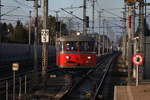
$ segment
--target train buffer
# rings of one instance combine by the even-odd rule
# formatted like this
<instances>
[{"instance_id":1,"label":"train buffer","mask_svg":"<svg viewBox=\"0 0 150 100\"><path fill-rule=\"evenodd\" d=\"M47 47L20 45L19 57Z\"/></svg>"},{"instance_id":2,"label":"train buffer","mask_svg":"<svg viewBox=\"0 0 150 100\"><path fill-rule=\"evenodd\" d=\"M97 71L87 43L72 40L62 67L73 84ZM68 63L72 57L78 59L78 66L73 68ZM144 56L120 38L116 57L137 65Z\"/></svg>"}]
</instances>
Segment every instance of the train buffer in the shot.
<instances>
[{"instance_id":1,"label":"train buffer","mask_svg":"<svg viewBox=\"0 0 150 100\"><path fill-rule=\"evenodd\" d=\"M147 84L145 85L146 84L142 85L144 84L137 86L116 86L114 92L114 100L148 100L149 97L150 99L150 85Z\"/></svg>"}]
</instances>

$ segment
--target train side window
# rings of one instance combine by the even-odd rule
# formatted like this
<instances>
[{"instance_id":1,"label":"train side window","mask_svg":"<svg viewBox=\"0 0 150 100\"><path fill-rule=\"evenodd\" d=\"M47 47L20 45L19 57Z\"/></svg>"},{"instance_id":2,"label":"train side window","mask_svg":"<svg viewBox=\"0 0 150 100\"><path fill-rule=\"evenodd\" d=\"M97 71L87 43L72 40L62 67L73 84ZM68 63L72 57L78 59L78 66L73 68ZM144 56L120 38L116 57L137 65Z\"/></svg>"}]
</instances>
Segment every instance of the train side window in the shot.
<instances>
[{"instance_id":1,"label":"train side window","mask_svg":"<svg viewBox=\"0 0 150 100\"><path fill-rule=\"evenodd\" d=\"M58 41L56 45L56 50L59 51L60 49L60 41Z\"/></svg>"},{"instance_id":2,"label":"train side window","mask_svg":"<svg viewBox=\"0 0 150 100\"><path fill-rule=\"evenodd\" d=\"M60 41L58 42L57 43L57 51L63 51L64 49L64 43Z\"/></svg>"},{"instance_id":3,"label":"train side window","mask_svg":"<svg viewBox=\"0 0 150 100\"><path fill-rule=\"evenodd\" d=\"M64 42L62 42L64 41L60 42L60 51L63 51L64 49Z\"/></svg>"},{"instance_id":4,"label":"train side window","mask_svg":"<svg viewBox=\"0 0 150 100\"><path fill-rule=\"evenodd\" d=\"M93 41L89 41L91 42L88 42L89 47L89 51L94 51L95 46L95 42Z\"/></svg>"}]
</instances>

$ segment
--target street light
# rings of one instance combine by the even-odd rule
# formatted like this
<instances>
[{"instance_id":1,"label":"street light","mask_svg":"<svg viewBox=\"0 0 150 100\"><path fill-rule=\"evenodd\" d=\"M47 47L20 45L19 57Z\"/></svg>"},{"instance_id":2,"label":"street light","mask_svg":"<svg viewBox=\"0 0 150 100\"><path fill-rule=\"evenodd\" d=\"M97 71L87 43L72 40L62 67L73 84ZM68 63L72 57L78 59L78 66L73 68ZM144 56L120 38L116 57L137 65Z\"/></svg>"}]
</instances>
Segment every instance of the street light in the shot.
<instances>
[{"instance_id":1,"label":"street light","mask_svg":"<svg viewBox=\"0 0 150 100\"><path fill-rule=\"evenodd\" d=\"M13 76L13 100L15 100L15 71L18 71L19 69L19 63L14 63L12 64Z\"/></svg>"}]
</instances>

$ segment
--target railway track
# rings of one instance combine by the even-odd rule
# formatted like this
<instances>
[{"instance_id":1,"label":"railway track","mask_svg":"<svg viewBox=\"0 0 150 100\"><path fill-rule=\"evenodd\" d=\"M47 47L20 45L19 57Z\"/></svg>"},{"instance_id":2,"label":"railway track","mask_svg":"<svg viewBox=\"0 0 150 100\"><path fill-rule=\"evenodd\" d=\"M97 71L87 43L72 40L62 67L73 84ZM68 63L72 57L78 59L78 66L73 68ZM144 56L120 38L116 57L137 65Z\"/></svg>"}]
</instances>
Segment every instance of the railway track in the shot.
<instances>
[{"instance_id":1,"label":"railway track","mask_svg":"<svg viewBox=\"0 0 150 100\"><path fill-rule=\"evenodd\" d=\"M22 98L20 99L25 100L31 100L46 99L46 100L53 99L58 99L62 97L70 88L72 81L72 77L70 75L66 74L63 73L63 71L62 73L60 69L56 68L49 70L47 75L47 79L44 85L39 83L39 84L35 86L36 88L36 90L34 92L30 93L27 95L22 96Z\"/></svg>"},{"instance_id":2,"label":"railway track","mask_svg":"<svg viewBox=\"0 0 150 100\"><path fill-rule=\"evenodd\" d=\"M33 81L31 81L32 79L28 79L28 85L31 86L31 91L26 94L26 96L23 92L24 95L21 96L21 100L36 100L41 99L50 100L48 99L55 100L77 100L77 99L81 100L85 99L96 100L96 98L100 98L102 94L101 93L103 88L103 84L106 78L109 71L110 66L113 60L116 56L116 54L112 55L113 54L108 54L110 55L102 56L102 57L97 59L99 63L97 65L96 69L92 69L83 73L70 74L66 73L65 73L61 70L57 68L51 69L51 68L46 72L48 72L47 76L47 80L44 87L41 85L40 84L33 87ZM0 89L7 90L6 87L6 81L4 82L0 82L3 84ZM18 95L16 97L19 97L19 94L18 94L19 90L16 90ZM15 83L18 84L18 89L19 87L19 81ZM6 91L3 91L3 94L6 94ZM30 78L33 77L31 73L31 75ZM25 81L23 78L22 81ZM19 80L20 78L16 79ZM23 82L22 85L24 86ZM10 87L13 85L8 86ZM9 89L13 90L11 88ZM15 99L18 100L17 98ZM9 82L11 82L10 80ZM11 98L10 96L9 98ZM24 91L24 88L23 89ZM12 91L11 92L12 94Z\"/></svg>"},{"instance_id":3,"label":"railway track","mask_svg":"<svg viewBox=\"0 0 150 100\"><path fill-rule=\"evenodd\" d=\"M73 83L75 83L72 87L60 100L86 100L84 99L96 100L97 97L101 95L99 93L100 91L98 90L102 89L102 86L105 80L105 78L106 78L111 64L113 60L116 56L117 55L108 55L102 58L100 63L98 63L96 69L89 70L86 74L81 77L77 79L74 80L78 81Z\"/></svg>"},{"instance_id":4,"label":"railway track","mask_svg":"<svg viewBox=\"0 0 150 100\"><path fill-rule=\"evenodd\" d=\"M27 70L25 71L20 71L20 73L16 73L15 79L16 93L16 100L17 100L17 96L18 97L21 95L25 95L32 91L33 91L34 87L35 87L34 82L35 84L34 77L35 79L34 75L34 71L32 69L31 71ZM2 100L6 100L7 97L7 100L12 100L13 92L13 77L11 74L10 76L4 77L0 79L0 99ZM49 68L47 71L50 73L54 71L58 70L58 68ZM41 76L39 73L39 78L40 80L40 76ZM37 72L40 73L41 73L41 71ZM12 75L12 72L11 73Z\"/></svg>"},{"instance_id":5,"label":"railway track","mask_svg":"<svg viewBox=\"0 0 150 100\"><path fill-rule=\"evenodd\" d=\"M105 61L107 62L102 64L105 64L101 66L106 67L102 70L104 71L98 76L100 78L96 81L95 88L95 89L92 94L94 94L91 96L91 100L96 100L97 98L101 98L103 94L103 89L104 87L103 86L106 79L107 78L109 78L108 75L110 71L110 69L112 66L113 61L117 56L118 55L114 55L107 61Z\"/></svg>"},{"instance_id":6,"label":"railway track","mask_svg":"<svg viewBox=\"0 0 150 100\"><path fill-rule=\"evenodd\" d=\"M31 72L27 72L21 73L16 75L15 80L16 92L16 96L20 94L25 93L29 90L29 85L33 77L31 77L33 72L34 71L29 71ZM7 97L9 99L7 100L11 100L13 89L13 77L11 76L7 77L6 77L2 79L0 79L0 94L1 100L6 100ZM21 92L20 90L21 88Z\"/></svg>"},{"instance_id":7,"label":"railway track","mask_svg":"<svg viewBox=\"0 0 150 100\"><path fill-rule=\"evenodd\" d=\"M100 94L99 90L102 89L102 85L107 75L108 71L113 59L117 56L115 55L111 55L111 54L102 57L98 59L99 63L97 65L96 69L92 69L86 72L82 73L70 74L63 73L62 70L57 69L51 72L48 73L51 73L47 76L49 77L45 86L45 88L41 89L38 90L24 98L21 100L27 100L25 99L32 100L36 100L40 99L49 100L49 99L54 100L83 100L88 99L95 100ZM80 75L77 75L78 74Z\"/></svg>"}]
</instances>

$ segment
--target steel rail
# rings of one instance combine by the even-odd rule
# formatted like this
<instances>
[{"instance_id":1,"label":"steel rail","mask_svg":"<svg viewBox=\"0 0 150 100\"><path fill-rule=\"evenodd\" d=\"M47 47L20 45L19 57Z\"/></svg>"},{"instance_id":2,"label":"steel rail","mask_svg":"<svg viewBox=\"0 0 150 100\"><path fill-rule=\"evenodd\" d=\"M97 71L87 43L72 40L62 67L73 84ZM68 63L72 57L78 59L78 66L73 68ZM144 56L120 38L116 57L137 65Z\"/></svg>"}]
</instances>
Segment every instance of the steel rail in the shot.
<instances>
[{"instance_id":1,"label":"steel rail","mask_svg":"<svg viewBox=\"0 0 150 100\"><path fill-rule=\"evenodd\" d=\"M114 55L109 61L106 66L107 66L106 69L106 71L104 72L102 77L99 83L98 87L94 93L93 99L92 97L91 100L96 100L96 98L98 94L100 89L101 89L104 82L107 76L109 70L114 59L117 55ZM104 70L105 70L105 69L104 68Z\"/></svg>"},{"instance_id":2,"label":"steel rail","mask_svg":"<svg viewBox=\"0 0 150 100\"><path fill-rule=\"evenodd\" d=\"M96 69L92 69L88 71L85 75L83 75L81 79L79 79L77 83L72 86L72 88L70 88L70 90L59 100L63 100L68 97L70 97L68 96L72 94L70 93L74 93L73 92L84 80L88 78L88 76L96 70L100 68L99 67L105 63L106 63L105 60L108 59L108 56L103 56L100 60L100 62L96 65Z\"/></svg>"}]
</instances>

